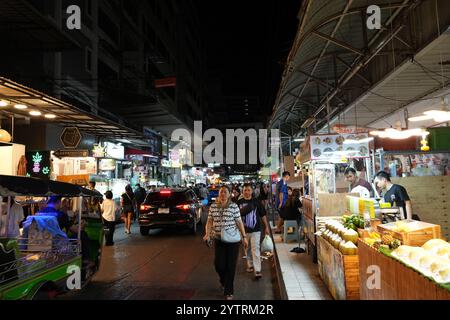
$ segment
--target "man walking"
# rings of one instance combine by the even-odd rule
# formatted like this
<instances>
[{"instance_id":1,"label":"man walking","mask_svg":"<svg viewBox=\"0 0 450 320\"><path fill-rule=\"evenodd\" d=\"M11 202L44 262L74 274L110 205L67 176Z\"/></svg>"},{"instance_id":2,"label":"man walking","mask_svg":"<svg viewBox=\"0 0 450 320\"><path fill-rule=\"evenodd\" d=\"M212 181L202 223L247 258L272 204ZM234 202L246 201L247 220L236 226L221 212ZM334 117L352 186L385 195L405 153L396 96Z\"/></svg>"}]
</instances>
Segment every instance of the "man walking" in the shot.
<instances>
[{"instance_id":1,"label":"man walking","mask_svg":"<svg viewBox=\"0 0 450 320\"><path fill-rule=\"evenodd\" d=\"M286 171L282 173L282 179L277 183L276 188L276 193L275 206L279 213L280 217L280 218L277 225L277 229L275 233L282 233L283 226L284 222L283 209L285 207L287 199L288 199L288 186L287 184L290 178L290 172Z\"/></svg>"},{"instance_id":2,"label":"man walking","mask_svg":"<svg viewBox=\"0 0 450 320\"><path fill-rule=\"evenodd\" d=\"M247 258L247 272L254 273L255 279L258 279L262 277L261 268L260 245L261 239L261 226L264 225L264 230L266 235L270 234L269 226L266 215L266 212L260 201L253 197L253 189L252 184L248 183L244 185L243 192L243 197L236 202L240 210L241 216L245 229L247 238L249 243L246 254Z\"/></svg>"}]
</instances>

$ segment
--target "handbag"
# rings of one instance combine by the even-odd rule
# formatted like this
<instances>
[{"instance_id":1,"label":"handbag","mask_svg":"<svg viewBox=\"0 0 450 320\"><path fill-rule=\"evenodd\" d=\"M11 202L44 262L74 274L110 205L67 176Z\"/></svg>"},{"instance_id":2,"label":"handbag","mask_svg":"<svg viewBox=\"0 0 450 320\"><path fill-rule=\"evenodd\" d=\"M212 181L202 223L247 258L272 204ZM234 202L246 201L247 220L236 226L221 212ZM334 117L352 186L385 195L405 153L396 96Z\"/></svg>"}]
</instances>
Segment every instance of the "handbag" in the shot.
<instances>
[{"instance_id":1,"label":"handbag","mask_svg":"<svg viewBox=\"0 0 450 320\"><path fill-rule=\"evenodd\" d=\"M238 229L237 228L233 228L227 229L224 227L223 221L223 208L221 211L222 218L221 235L221 241L225 243L237 243L241 241L241 235Z\"/></svg>"}]
</instances>

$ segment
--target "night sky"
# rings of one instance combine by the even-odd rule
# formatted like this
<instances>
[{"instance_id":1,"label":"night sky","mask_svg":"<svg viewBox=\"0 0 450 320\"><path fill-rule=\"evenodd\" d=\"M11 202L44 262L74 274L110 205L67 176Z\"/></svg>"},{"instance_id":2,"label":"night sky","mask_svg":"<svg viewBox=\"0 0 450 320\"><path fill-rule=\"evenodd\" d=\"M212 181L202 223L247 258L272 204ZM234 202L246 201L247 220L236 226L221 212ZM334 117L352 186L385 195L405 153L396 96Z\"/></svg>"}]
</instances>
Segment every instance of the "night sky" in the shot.
<instances>
[{"instance_id":1,"label":"night sky","mask_svg":"<svg viewBox=\"0 0 450 320\"><path fill-rule=\"evenodd\" d=\"M280 81L285 61L290 49L297 30L298 22L297 15L301 4L301 0L285 0L255 1L251 0L207 1L203 0L197 3L199 8L203 42L206 50L208 75L208 82L213 83L220 88L224 96L255 96L259 98L259 109L263 110L265 117L269 116L273 107L273 103ZM218 92L209 90L210 99L217 99ZM227 106L222 104L222 108Z\"/></svg>"}]
</instances>

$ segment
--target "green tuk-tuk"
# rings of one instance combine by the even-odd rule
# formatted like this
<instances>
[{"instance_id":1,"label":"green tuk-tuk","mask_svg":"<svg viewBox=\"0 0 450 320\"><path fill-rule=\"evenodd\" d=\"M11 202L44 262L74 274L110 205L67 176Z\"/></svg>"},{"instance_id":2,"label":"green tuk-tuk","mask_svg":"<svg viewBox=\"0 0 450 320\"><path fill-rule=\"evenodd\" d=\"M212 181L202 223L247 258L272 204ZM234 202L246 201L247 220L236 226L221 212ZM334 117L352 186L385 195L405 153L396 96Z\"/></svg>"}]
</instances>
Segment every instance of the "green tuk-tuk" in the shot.
<instances>
[{"instance_id":1,"label":"green tuk-tuk","mask_svg":"<svg viewBox=\"0 0 450 320\"><path fill-rule=\"evenodd\" d=\"M99 266L103 241L103 229L100 218L87 222L85 230L89 237L90 250L90 257L96 264L94 272L88 272L82 260L81 250L82 216L81 210L83 198L88 197L103 197L99 192L86 189L76 185L61 182L49 181L33 178L0 175L0 197L8 197L7 210L7 217L10 218L10 213L12 197L24 197L27 204L34 204L36 198L46 198L52 196L58 196L66 198L77 198L80 210L77 216L77 224L74 237L70 238L60 230L55 217L47 216L35 216L31 215L27 217L27 232L26 237L12 238L5 237L0 239L0 300L35 299L47 299L67 290L80 290ZM9 222L6 220L6 231L8 228Z\"/></svg>"}]
</instances>

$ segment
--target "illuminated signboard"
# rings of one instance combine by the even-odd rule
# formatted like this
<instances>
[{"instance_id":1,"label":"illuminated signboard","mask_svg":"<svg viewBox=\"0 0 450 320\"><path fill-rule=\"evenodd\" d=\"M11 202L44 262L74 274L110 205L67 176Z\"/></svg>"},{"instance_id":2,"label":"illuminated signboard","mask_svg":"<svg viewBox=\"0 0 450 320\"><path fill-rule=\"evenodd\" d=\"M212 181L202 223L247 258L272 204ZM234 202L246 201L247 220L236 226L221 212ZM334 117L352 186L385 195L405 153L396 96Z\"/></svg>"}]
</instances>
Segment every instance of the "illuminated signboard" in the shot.
<instances>
[{"instance_id":1,"label":"illuminated signboard","mask_svg":"<svg viewBox=\"0 0 450 320\"><path fill-rule=\"evenodd\" d=\"M26 152L27 168L27 176L31 177L35 177L45 179L50 179L51 168L50 151L34 151L32 152Z\"/></svg>"}]
</instances>

